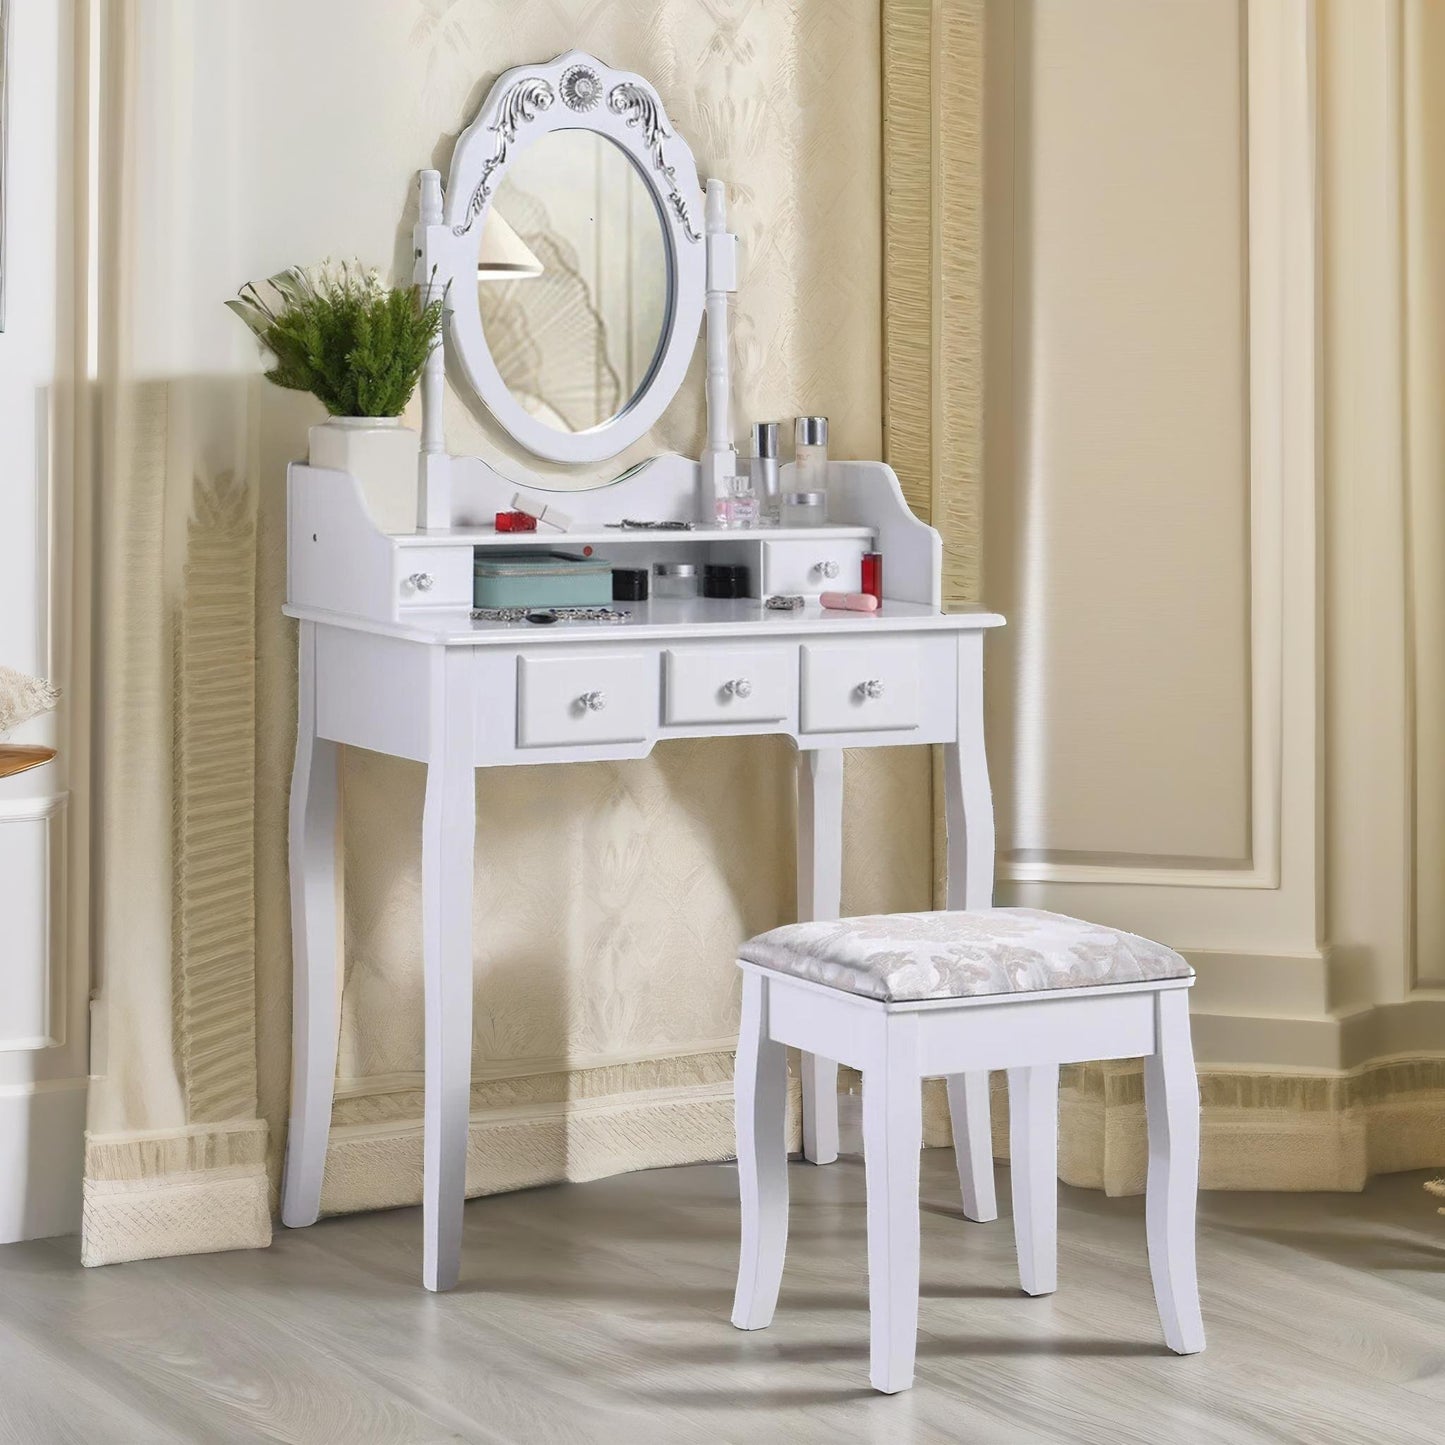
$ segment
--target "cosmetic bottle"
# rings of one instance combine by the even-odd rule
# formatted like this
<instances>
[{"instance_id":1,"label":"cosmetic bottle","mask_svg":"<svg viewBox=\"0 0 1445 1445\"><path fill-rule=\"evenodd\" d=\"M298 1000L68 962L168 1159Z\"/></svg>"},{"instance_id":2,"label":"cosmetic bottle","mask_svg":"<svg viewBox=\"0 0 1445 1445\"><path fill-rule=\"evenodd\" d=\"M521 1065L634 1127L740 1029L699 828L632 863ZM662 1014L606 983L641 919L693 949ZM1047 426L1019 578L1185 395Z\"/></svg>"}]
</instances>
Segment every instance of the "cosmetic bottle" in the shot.
<instances>
[{"instance_id":1,"label":"cosmetic bottle","mask_svg":"<svg viewBox=\"0 0 1445 1445\"><path fill-rule=\"evenodd\" d=\"M734 475L719 479L715 507L715 521L718 526L730 528L748 528L757 524L759 514L758 501L751 487L747 476Z\"/></svg>"},{"instance_id":2,"label":"cosmetic bottle","mask_svg":"<svg viewBox=\"0 0 1445 1445\"><path fill-rule=\"evenodd\" d=\"M703 571L702 596L712 599L730 599L745 598L750 595L750 570L747 565L731 564L705 564Z\"/></svg>"},{"instance_id":3,"label":"cosmetic bottle","mask_svg":"<svg viewBox=\"0 0 1445 1445\"><path fill-rule=\"evenodd\" d=\"M645 568L614 568L612 574L613 601L647 601L649 593L649 571Z\"/></svg>"},{"instance_id":4,"label":"cosmetic bottle","mask_svg":"<svg viewBox=\"0 0 1445 1445\"><path fill-rule=\"evenodd\" d=\"M883 600L882 553L875 551L867 551L862 556L861 563L860 592L873 596L881 608Z\"/></svg>"},{"instance_id":5,"label":"cosmetic bottle","mask_svg":"<svg viewBox=\"0 0 1445 1445\"><path fill-rule=\"evenodd\" d=\"M761 520L768 524L778 523L780 511L778 442L778 422L760 422L752 426L752 455L750 463L750 475L753 492L758 504Z\"/></svg>"},{"instance_id":6,"label":"cosmetic bottle","mask_svg":"<svg viewBox=\"0 0 1445 1445\"><path fill-rule=\"evenodd\" d=\"M697 565L689 563L658 563L653 564L652 579L652 593L656 600L688 600L699 596L699 582Z\"/></svg>"},{"instance_id":7,"label":"cosmetic bottle","mask_svg":"<svg viewBox=\"0 0 1445 1445\"><path fill-rule=\"evenodd\" d=\"M757 525L760 513L759 500L747 476L737 475L731 479L728 507L728 523L729 527L748 528Z\"/></svg>"},{"instance_id":8,"label":"cosmetic bottle","mask_svg":"<svg viewBox=\"0 0 1445 1445\"><path fill-rule=\"evenodd\" d=\"M821 490L813 491L790 490L783 494L780 518L782 527L820 527L827 524L827 493Z\"/></svg>"},{"instance_id":9,"label":"cosmetic bottle","mask_svg":"<svg viewBox=\"0 0 1445 1445\"><path fill-rule=\"evenodd\" d=\"M828 477L828 418L823 416L801 416L795 419L794 467L792 477L792 490L799 492L826 492Z\"/></svg>"},{"instance_id":10,"label":"cosmetic bottle","mask_svg":"<svg viewBox=\"0 0 1445 1445\"><path fill-rule=\"evenodd\" d=\"M714 477L714 506L713 525L724 528L730 525L732 486L733 476L729 471Z\"/></svg>"}]
</instances>

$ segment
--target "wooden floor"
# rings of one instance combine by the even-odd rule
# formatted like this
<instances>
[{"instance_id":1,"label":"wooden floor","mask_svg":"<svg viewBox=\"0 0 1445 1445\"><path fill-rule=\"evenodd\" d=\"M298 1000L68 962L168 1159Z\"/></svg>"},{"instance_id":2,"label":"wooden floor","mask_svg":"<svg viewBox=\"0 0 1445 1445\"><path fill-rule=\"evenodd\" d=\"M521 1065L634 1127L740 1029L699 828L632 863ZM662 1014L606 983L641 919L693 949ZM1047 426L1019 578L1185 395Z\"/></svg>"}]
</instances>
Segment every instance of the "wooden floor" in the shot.
<instances>
[{"instance_id":1,"label":"wooden floor","mask_svg":"<svg viewBox=\"0 0 1445 1445\"><path fill-rule=\"evenodd\" d=\"M1010 1222L971 1226L958 1216L951 1152L924 1153L923 1297L917 1386L886 1399L867 1390L863 1170L854 1158L825 1169L792 1165L793 1233L778 1319L770 1330L744 1335L727 1324L736 1246L735 1176L730 1166L696 1166L476 1201L467 1207L463 1286L437 1298L419 1288L421 1222L415 1209L343 1218L278 1236L272 1249L80 1270L74 1239L0 1247L0 1440L22 1442L437 1442L790 1442L946 1442L1183 1442L1397 1445L1445 1439L1445 1225L1414 1175L1383 1178L1362 1195L1204 1195L1200 1246L1208 1352L1182 1360L1162 1350L1146 1272L1141 1201L1062 1190L1060 1293L1033 1301L1017 1293Z\"/></svg>"}]
</instances>

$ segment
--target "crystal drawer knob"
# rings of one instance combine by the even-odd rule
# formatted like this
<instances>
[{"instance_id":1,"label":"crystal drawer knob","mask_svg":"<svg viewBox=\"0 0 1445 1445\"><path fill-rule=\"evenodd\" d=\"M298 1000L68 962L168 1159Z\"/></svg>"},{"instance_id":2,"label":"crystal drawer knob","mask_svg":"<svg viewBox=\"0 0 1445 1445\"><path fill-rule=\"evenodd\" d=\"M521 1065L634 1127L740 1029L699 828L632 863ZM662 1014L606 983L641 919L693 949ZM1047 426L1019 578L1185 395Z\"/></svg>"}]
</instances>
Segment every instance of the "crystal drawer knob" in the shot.
<instances>
[{"instance_id":1,"label":"crystal drawer knob","mask_svg":"<svg viewBox=\"0 0 1445 1445\"><path fill-rule=\"evenodd\" d=\"M413 590L419 592L428 592L433 588L435 581L433 574L426 572L419 572L410 575L407 580Z\"/></svg>"},{"instance_id":2,"label":"crystal drawer knob","mask_svg":"<svg viewBox=\"0 0 1445 1445\"><path fill-rule=\"evenodd\" d=\"M840 573L840 564L835 560L829 559L816 564L816 569L823 578L831 580L837 578Z\"/></svg>"},{"instance_id":3,"label":"crystal drawer knob","mask_svg":"<svg viewBox=\"0 0 1445 1445\"><path fill-rule=\"evenodd\" d=\"M877 679L869 679L860 684L858 690L862 698L872 700L882 698L884 690L883 683Z\"/></svg>"},{"instance_id":4,"label":"crystal drawer knob","mask_svg":"<svg viewBox=\"0 0 1445 1445\"><path fill-rule=\"evenodd\" d=\"M600 712L607 706L607 698L605 692L600 690L595 690L582 694L579 701L583 710L591 712Z\"/></svg>"},{"instance_id":5,"label":"crystal drawer knob","mask_svg":"<svg viewBox=\"0 0 1445 1445\"><path fill-rule=\"evenodd\" d=\"M726 696L745 699L752 695L753 686L750 680L746 678L727 680L722 689Z\"/></svg>"}]
</instances>

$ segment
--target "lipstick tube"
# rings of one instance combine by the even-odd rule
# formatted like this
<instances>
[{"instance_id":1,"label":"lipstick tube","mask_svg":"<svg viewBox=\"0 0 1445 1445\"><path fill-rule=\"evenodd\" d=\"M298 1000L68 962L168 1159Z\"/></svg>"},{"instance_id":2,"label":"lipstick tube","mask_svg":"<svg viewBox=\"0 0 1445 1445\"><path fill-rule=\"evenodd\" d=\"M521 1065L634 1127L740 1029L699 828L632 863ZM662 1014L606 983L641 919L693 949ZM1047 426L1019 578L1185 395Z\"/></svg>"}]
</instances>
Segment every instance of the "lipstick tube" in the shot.
<instances>
[{"instance_id":1,"label":"lipstick tube","mask_svg":"<svg viewBox=\"0 0 1445 1445\"><path fill-rule=\"evenodd\" d=\"M866 592L843 593L839 592L823 592L819 599L822 607L834 610L848 610L862 612L872 612L877 610L879 605L877 598Z\"/></svg>"}]
</instances>

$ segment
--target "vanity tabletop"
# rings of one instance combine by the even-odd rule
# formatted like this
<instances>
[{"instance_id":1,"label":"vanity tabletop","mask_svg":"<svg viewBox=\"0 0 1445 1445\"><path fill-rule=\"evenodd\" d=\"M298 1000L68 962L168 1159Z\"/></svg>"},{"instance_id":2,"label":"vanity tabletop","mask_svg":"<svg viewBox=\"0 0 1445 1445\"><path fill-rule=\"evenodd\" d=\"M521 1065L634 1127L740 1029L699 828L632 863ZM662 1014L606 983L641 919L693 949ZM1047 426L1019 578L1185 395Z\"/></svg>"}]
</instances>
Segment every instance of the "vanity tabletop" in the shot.
<instances>
[{"instance_id":1,"label":"vanity tabletop","mask_svg":"<svg viewBox=\"0 0 1445 1445\"><path fill-rule=\"evenodd\" d=\"M397 621L375 620L313 608L286 605L284 612L293 618L438 645L574 645L593 641L709 639L728 637L789 637L941 631L971 631L1002 626L1005 618L975 604L947 613L923 604L886 600L879 612L865 613L825 609L812 599L797 611L767 610L759 599L674 599L613 603L628 618L620 623L560 620L551 624L473 619L466 608L413 609Z\"/></svg>"}]
</instances>

